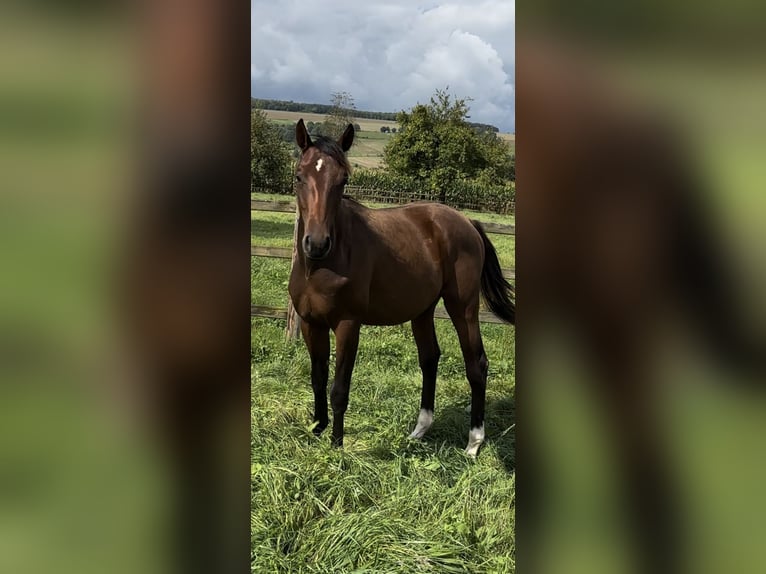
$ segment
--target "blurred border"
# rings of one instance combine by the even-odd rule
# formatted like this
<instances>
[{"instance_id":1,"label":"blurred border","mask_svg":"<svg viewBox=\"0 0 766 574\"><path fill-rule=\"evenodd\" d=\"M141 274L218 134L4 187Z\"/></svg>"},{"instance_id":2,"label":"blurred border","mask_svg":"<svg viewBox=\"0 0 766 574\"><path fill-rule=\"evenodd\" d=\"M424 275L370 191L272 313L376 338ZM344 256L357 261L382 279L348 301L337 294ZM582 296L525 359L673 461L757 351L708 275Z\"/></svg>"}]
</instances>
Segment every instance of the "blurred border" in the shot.
<instances>
[{"instance_id":1,"label":"blurred border","mask_svg":"<svg viewBox=\"0 0 766 574\"><path fill-rule=\"evenodd\" d=\"M83 0L76 2L15 2L8 6L0 25L0 66L4 79L0 95L0 152L4 183L0 219L5 280L0 299L0 356L2 360L0 466L0 570L10 572L243 572L249 570L250 335L249 316L249 6L196 1L106 3Z\"/></svg>"},{"instance_id":2,"label":"blurred border","mask_svg":"<svg viewBox=\"0 0 766 574\"><path fill-rule=\"evenodd\" d=\"M766 117L762 112L764 76L763 8L750 3L571 3L548 1L519 6L517 12L517 425L517 563L520 572L762 572L766 566L764 505L757 486L766 476L766 467L753 449L765 437L766 263L764 252Z\"/></svg>"}]
</instances>

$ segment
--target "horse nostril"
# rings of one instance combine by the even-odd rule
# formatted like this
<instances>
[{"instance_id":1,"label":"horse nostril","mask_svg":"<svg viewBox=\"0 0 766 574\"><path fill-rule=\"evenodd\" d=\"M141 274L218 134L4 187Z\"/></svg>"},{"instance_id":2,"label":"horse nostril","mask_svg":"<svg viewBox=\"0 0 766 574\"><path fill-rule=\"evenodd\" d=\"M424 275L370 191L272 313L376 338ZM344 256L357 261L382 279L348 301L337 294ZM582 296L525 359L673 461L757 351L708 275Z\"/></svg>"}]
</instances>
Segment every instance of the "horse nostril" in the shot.
<instances>
[{"instance_id":1,"label":"horse nostril","mask_svg":"<svg viewBox=\"0 0 766 574\"><path fill-rule=\"evenodd\" d=\"M331 247L331 239L329 235L324 237L321 241L317 241L313 236L306 234L302 241L303 250L311 259L320 259L327 255Z\"/></svg>"}]
</instances>

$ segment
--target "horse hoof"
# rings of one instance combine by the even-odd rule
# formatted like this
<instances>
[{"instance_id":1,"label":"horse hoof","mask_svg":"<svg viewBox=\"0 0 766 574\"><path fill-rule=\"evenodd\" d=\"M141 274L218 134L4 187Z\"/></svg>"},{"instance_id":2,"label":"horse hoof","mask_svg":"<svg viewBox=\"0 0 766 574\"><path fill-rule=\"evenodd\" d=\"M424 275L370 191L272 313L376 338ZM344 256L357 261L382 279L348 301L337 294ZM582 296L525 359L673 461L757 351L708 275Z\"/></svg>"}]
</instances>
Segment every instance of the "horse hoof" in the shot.
<instances>
[{"instance_id":1,"label":"horse hoof","mask_svg":"<svg viewBox=\"0 0 766 574\"><path fill-rule=\"evenodd\" d=\"M484 430L484 425L480 427L470 429L468 444L465 450L466 455L475 459L484 440L485 435Z\"/></svg>"},{"instance_id":2,"label":"horse hoof","mask_svg":"<svg viewBox=\"0 0 766 574\"><path fill-rule=\"evenodd\" d=\"M433 411L425 409L421 409L416 426L412 433L410 434L410 438L419 439L423 437L433 423Z\"/></svg>"}]
</instances>

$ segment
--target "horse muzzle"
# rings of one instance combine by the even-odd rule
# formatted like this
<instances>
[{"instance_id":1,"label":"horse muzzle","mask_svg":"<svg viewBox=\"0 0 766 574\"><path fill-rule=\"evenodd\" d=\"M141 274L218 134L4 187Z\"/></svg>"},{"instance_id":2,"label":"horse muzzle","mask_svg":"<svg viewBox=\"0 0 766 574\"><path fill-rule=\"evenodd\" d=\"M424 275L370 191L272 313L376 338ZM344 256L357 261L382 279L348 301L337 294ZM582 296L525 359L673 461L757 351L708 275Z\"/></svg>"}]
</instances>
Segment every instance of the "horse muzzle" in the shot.
<instances>
[{"instance_id":1,"label":"horse muzzle","mask_svg":"<svg viewBox=\"0 0 766 574\"><path fill-rule=\"evenodd\" d=\"M326 258L330 253L332 246L332 241L329 235L317 241L312 235L305 235L302 242L302 246L305 256L312 260L321 260Z\"/></svg>"}]
</instances>

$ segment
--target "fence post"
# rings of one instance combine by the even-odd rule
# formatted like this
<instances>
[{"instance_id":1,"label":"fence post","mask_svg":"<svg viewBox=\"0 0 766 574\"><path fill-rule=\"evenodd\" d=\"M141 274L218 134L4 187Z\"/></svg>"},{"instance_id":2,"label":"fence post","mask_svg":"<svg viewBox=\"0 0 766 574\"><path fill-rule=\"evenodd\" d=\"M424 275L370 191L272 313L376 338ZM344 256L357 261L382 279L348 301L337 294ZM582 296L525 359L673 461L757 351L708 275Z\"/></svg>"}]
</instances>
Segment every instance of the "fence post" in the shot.
<instances>
[{"instance_id":1,"label":"fence post","mask_svg":"<svg viewBox=\"0 0 766 574\"><path fill-rule=\"evenodd\" d=\"M301 323L301 319L295 310L293 304L291 297L288 296L287 315L286 337L289 339L298 340L301 332L300 327ZM292 268L295 264L298 256L298 222L300 216L296 201L296 209L294 227L293 244L293 248L290 273L292 273Z\"/></svg>"}]
</instances>

